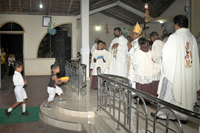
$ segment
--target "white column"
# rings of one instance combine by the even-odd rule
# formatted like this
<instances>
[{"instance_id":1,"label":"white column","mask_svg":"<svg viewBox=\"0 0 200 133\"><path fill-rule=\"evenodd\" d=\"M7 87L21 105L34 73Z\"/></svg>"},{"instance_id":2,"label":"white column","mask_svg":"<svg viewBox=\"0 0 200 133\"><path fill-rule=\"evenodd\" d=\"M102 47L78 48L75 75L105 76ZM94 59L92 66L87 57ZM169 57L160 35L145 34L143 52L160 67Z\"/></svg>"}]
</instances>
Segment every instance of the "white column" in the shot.
<instances>
[{"instance_id":1,"label":"white column","mask_svg":"<svg viewBox=\"0 0 200 133\"><path fill-rule=\"evenodd\" d=\"M81 0L81 62L86 65L87 65L87 72L86 76L89 77L89 0Z\"/></svg>"}]
</instances>

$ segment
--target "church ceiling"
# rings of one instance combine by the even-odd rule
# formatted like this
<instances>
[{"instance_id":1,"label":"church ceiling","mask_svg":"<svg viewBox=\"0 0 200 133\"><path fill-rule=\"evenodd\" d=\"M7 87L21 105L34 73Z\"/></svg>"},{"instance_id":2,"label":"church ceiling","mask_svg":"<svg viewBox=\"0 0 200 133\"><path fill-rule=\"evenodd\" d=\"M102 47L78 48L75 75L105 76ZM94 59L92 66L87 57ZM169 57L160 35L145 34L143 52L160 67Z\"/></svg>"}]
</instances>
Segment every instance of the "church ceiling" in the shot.
<instances>
[{"instance_id":1,"label":"church ceiling","mask_svg":"<svg viewBox=\"0 0 200 133\"><path fill-rule=\"evenodd\" d=\"M142 12L142 13L146 12L144 7L145 3L148 3L149 7L149 13L151 17L155 18L160 16L175 0L119 0L90 0L90 11L100 8L104 8L106 9L99 11L103 14L107 16L112 17L118 20L130 25L134 25L136 22L143 23L144 21L144 16L139 15L136 13L132 11L128 10L129 9L125 7L128 6L138 12ZM49 15L68 16L75 16L80 14L80 0L0 0L0 14L23 14L44 15ZM43 8L38 7L41 3L43 6ZM110 6L108 5L113 5L112 7L108 8L105 7ZM116 3L116 4L115 6L114 3ZM119 3L120 1L120 5L118 3Z\"/></svg>"}]
</instances>

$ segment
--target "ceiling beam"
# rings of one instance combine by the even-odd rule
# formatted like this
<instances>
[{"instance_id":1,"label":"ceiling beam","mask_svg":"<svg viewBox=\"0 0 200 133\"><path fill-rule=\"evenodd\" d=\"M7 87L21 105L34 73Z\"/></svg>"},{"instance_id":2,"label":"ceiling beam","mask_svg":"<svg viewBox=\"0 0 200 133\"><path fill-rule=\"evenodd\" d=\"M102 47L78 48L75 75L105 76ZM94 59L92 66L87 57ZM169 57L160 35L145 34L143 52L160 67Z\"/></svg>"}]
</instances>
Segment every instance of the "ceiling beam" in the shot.
<instances>
[{"instance_id":1,"label":"ceiling beam","mask_svg":"<svg viewBox=\"0 0 200 133\"><path fill-rule=\"evenodd\" d=\"M116 0L109 0L109 1L104 3L97 6L93 6L91 10L101 7L105 6L106 5L114 3ZM70 12L70 14L81 10L80 9L79 7L78 9L76 9ZM98 1L94 1L97 2L102 1L100 0L96 0ZM94 2L91 2L91 4L94 4ZM91 6L90 5L90 7L91 7Z\"/></svg>"},{"instance_id":2,"label":"ceiling beam","mask_svg":"<svg viewBox=\"0 0 200 133\"><path fill-rule=\"evenodd\" d=\"M1 1L0 3L0 12L2 12Z\"/></svg>"},{"instance_id":3,"label":"ceiling beam","mask_svg":"<svg viewBox=\"0 0 200 133\"><path fill-rule=\"evenodd\" d=\"M103 11L102 12L103 14L110 17L114 18L122 22L132 26L133 25L135 24L133 23L123 19L118 16L116 16L110 13Z\"/></svg>"},{"instance_id":4,"label":"ceiling beam","mask_svg":"<svg viewBox=\"0 0 200 133\"><path fill-rule=\"evenodd\" d=\"M130 17L126 16L123 14L122 14L118 11L114 11L110 9L107 10L109 11L105 11L110 13L113 14L114 14L122 18L123 20L123 17L126 21L127 20L131 22L135 22L137 20L135 20Z\"/></svg>"},{"instance_id":5,"label":"ceiling beam","mask_svg":"<svg viewBox=\"0 0 200 133\"><path fill-rule=\"evenodd\" d=\"M166 4L170 4L168 2L170 1L166 0L165 3L156 11L159 12ZM159 13L159 15L160 15L160 14Z\"/></svg>"},{"instance_id":6,"label":"ceiling beam","mask_svg":"<svg viewBox=\"0 0 200 133\"><path fill-rule=\"evenodd\" d=\"M119 6L137 15L143 18L144 18L144 14L145 16L144 12L142 12L128 5L121 2L122 1L117 1L118 6Z\"/></svg>"},{"instance_id":7,"label":"ceiling beam","mask_svg":"<svg viewBox=\"0 0 200 133\"><path fill-rule=\"evenodd\" d=\"M44 13L40 12L1 12L1 14L21 14L25 15L23 14L28 15L46 15L45 11ZM69 14L64 13L60 14L62 13L51 13L48 15L57 16L74 16Z\"/></svg>"},{"instance_id":8,"label":"ceiling beam","mask_svg":"<svg viewBox=\"0 0 200 133\"><path fill-rule=\"evenodd\" d=\"M124 18L121 14L114 13L109 11L102 11L101 13L107 14L111 17L116 18L116 17L122 21L123 19L123 23L124 22L128 23L126 22L133 24L131 23L135 23L135 21L128 19Z\"/></svg>"},{"instance_id":9,"label":"ceiling beam","mask_svg":"<svg viewBox=\"0 0 200 133\"><path fill-rule=\"evenodd\" d=\"M67 14L69 14L73 1L74 0L71 0L70 3Z\"/></svg>"},{"instance_id":10,"label":"ceiling beam","mask_svg":"<svg viewBox=\"0 0 200 133\"><path fill-rule=\"evenodd\" d=\"M149 11L152 12L150 11L154 12L150 14L153 14L154 17L158 17L159 16L159 12L157 12L157 3L158 5L159 1L154 2L154 0L150 0L152 1L148 2L149 7L150 5Z\"/></svg>"},{"instance_id":11,"label":"ceiling beam","mask_svg":"<svg viewBox=\"0 0 200 133\"><path fill-rule=\"evenodd\" d=\"M19 2L20 12L22 12L21 1L19 0Z\"/></svg>"},{"instance_id":12,"label":"ceiling beam","mask_svg":"<svg viewBox=\"0 0 200 133\"><path fill-rule=\"evenodd\" d=\"M61 13L61 0L60 0L59 7L59 13Z\"/></svg>"},{"instance_id":13,"label":"ceiling beam","mask_svg":"<svg viewBox=\"0 0 200 133\"><path fill-rule=\"evenodd\" d=\"M97 0L95 1L94 1L90 3L92 7L92 3L93 4L97 3L102 0Z\"/></svg>"},{"instance_id":14,"label":"ceiling beam","mask_svg":"<svg viewBox=\"0 0 200 133\"><path fill-rule=\"evenodd\" d=\"M12 12L11 1L9 0L9 7L11 12Z\"/></svg>"},{"instance_id":15,"label":"ceiling beam","mask_svg":"<svg viewBox=\"0 0 200 133\"><path fill-rule=\"evenodd\" d=\"M30 0L30 11L32 11L32 0Z\"/></svg>"},{"instance_id":16,"label":"ceiling beam","mask_svg":"<svg viewBox=\"0 0 200 133\"><path fill-rule=\"evenodd\" d=\"M112 7L117 6L117 3L116 2L111 4L95 9L90 11L89 14L90 15L94 14L101 11L105 10ZM78 16L77 14L77 19L80 19L81 17L80 13Z\"/></svg>"},{"instance_id":17,"label":"ceiling beam","mask_svg":"<svg viewBox=\"0 0 200 133\"><path fill-rule=\"evenodd\" d=\"M52 0L50 0L49 7L49 15L51 11L51 8Z\"/></svg>"},{"instance_id":18,"label":"ceiling beam","mask_svg":"<svg viewBox=\"0 0 200 133\"><path fill-rule=\"evenodd\" d=\"M90 7L92 8L90 10L93 10L97 8L102 7L112 3L111 4L116 2L116 0L108 0L108 1L102 3L101 4L93 3L91 2L91 6ZM96 1L96 2L99 2L99 1ZM101 0L100 0L101 1ZM94 6L93 6L94 5Z\"/></svg>"},{"instance_id":19,"label":"ceiling beam","mask_svg":"<svg viewBox=\"0 0 200 133\"><path fill-rule=\"evenodd\" d=\"M144 21L144 18L141 17L125 9L118 6L117 7L116 11L117 9L117 13L119 13L129 17L130 18L134 19L136 21ZM114 9L113 9L114 11L116 10ZM109 8L108 10L110 10Z\"/></svg>"},{"instance_id":20,"label":"ceiling beam","mask_svg":"<svg viewBox=\"0 0 200 133\"><path fill-rule=\"evenodd\" d=\"M39 5L38 7L32 7L31 9L39 10L40 9ZM60 10L60 8L54 8L52 9L51 7L51 10ZM49 12L49 8L42 8L42 10L48 10ZM2 7L2 9L8 9L10 7ZM19 9L19 7L12 7L12 9ZM23 7L23 9L30 9L30 7ZM66 11L67 13L68 9L61 9L62 11Z\"/></svg>"},{"instance_id":21,"label":"ceiling beam","mask_svg":"<svg viewBox=\"0 0 200 133\"><path fill-rule=\"evenodd\" d=\"M138 16L142 17L143 19L145 14L143 13L145 12L142 12L130 6L125 4L120 1L116 1L118 2L115 2L111 4L106 5L104 6L90 11L89 14L90 15L94 14L107 9L118 5L119 6L137 15ZM80 13L78 16L77 14L77 19L80 19L81 17Z\"/></svg>"}]
</instances>

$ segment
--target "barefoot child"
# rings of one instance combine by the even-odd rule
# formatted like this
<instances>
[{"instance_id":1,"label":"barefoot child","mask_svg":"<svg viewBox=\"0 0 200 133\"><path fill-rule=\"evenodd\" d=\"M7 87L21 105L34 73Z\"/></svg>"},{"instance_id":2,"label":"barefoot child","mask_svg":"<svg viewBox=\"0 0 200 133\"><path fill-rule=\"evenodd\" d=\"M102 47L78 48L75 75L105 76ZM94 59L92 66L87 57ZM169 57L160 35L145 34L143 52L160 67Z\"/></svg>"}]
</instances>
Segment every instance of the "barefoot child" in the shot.
<instances>
[{"instance_id":1,"label":"barefoot child","mask_svg":"<svg viewBox=\"0 0 200 133\"><path fill-rule=\"evenodd\" d=\"M58 65L56 64L52 64L51 67L52 75L51 73L50 81L47 88L47 92L49 93L49 97L45 105L44 106L45 109L51 109L51 106L50 108L49 103L53 101L56 93L57 94L59 95L59 102L66 102L66 100L62 99L62 95L61 95L63 92L61 88L57 86L57 84L61 84L61 83L69 81L67 79L63 79L63 80L57 78L57 73L61 72L60 71L60 69Z\"/></svg>"},{"instance_id":2,"label":"barefoot child","mask_svg":"<svg viewBox=\"0 0 200 133\"><path fill-rule=\"evenodd\" d=\"M10 118L11 112L11 111L21 103L22 103L22 115L24 116L28 116L31 114L26 111L26 103L27 95L25 89L23 87L26 83L27 85L26 79L25 82L21 74L22 69L23 71L23 66L21 62L15 62L14 66L15 70L13 77L13 82L15 87L14 90L15 95L16 99L17 102L9 108L6 110L4 112L7 117Z\"/></svg>"}]
</instances>

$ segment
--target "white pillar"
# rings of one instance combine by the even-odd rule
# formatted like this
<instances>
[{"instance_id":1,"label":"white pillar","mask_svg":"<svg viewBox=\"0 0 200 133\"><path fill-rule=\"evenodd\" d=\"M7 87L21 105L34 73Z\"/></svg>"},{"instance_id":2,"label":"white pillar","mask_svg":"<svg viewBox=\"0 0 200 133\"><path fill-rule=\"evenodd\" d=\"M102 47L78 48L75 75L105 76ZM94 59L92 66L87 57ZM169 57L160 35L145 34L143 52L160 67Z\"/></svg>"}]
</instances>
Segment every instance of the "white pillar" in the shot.
<instances>
[{"instance_id":1,"label":"white pillar","mask_svg":"<svg viewBox=\"0 0 200 133\"><path fill-rule=\"evenodd\" d=\"M87 66L87 72L86 76L89 77L89 0L81 0L81 60L82 64L88 65Z\"/></svg>"}]
</instances>

